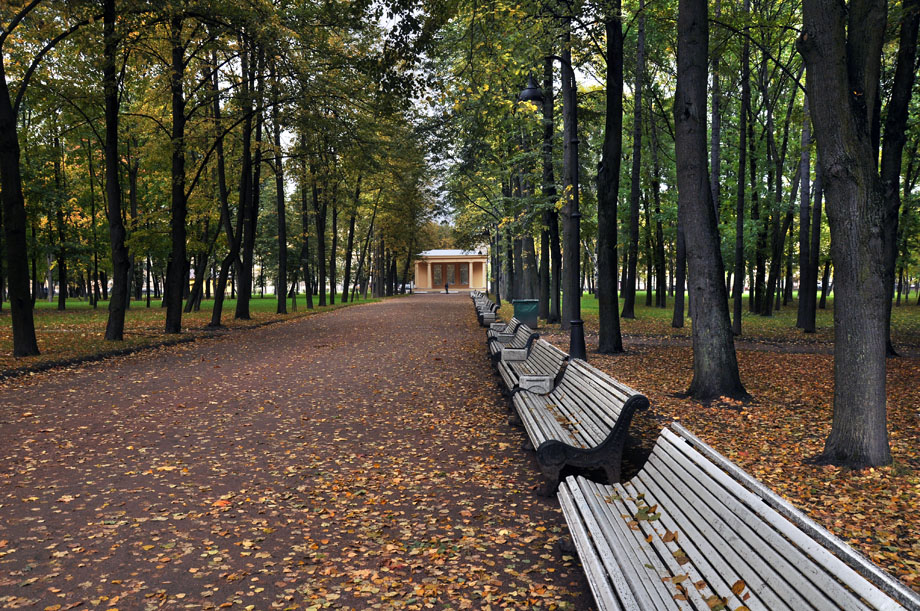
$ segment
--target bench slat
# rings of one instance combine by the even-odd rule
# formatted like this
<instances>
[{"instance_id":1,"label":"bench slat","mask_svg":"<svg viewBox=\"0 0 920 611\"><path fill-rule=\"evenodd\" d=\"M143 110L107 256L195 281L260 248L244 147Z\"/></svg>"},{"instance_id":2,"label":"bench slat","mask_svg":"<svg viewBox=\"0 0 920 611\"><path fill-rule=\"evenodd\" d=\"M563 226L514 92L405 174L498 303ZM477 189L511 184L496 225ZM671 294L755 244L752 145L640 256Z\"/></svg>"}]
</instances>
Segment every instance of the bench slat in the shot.
<instances>
[{"instance_id":1,"label":"bench slat","mask_svg":"<svg viewBox=\"0 0 920 611\"><path fill-rule=\"evenodd\" d=\"M807 601L777 573L769 571L764 560L754 551L747 547L735 533L712 513L704 510L701 515L694 504L701 501L687 499L668 481L671 476L662 474L651 466L637 477L637 484L667 508L667 512L673 519L675 528L683 539L682 545L692 559L705 558L711 563L708 567L700 565L700 571L718 594L727 595L733 583L740 579L760 602L763 609L809 609ZM729 541L720 546L719 536L729 537ZM754 564L757 568L745 570L749 563ZM708 523L706 519L714 519L714 523Z\"/></svg>"},{"instance_id":2,"label":"bench slat","mask_svg":"<svg viewBox=\"0 0 920 611\"><path fill-rule=\"evenodd\" d=\"M592 525L590 513L579 511L584 505L582 496L580 505L574 495L579 493L577 487L569 489L560 484L559 495L560 504L565 514L579 515L573 534L573 539L589 579L589 584L600 609L635 611L640 609L636 601L631 598L625 577L619 569L619 565L613 559L613 551L606 547L595 547L583 524L590 530ZM622 598L616 595L611 587L611 583L618 593L624 593Z\"/></svg>"},{"instance_id":3,"label":"bench slat","mask_svg":"<svg viewBox=\"0 0 920 611\"><path fill-rule=\"evenodd\" d=\"M878 609L890 609L897 608L890 597L804 532L794 523L766 503L763 497L754 493L713 463L688 442L670 431L664 430L661 435L678 451L691 460L712 479L755 512L760 519L772 527L810 557L810 562L816 563L856 592L861 597ZM859 553L846 546L854 555ZM871 562L859 555L864 563ZM815 528L823 530L820 526L814 524ZM832 592L832 597L838 595ZM802 518L809 519L802 514Z\"/></svg>"},{"instance_id":4,"label":"bench slat","mask_svg":"<svg viewBox=\"0 0 920 611\"><path fill-rule=\"evenodd\" d=\"M629 559L631 573L637 578L630 583L634 594L643 599L643 608L662 609L672 608L687 609L691 608L690 602L674 599L675 592L669 592L659 576L670 574L665 564L671 566L673 571L677 564L670 553L661 554L657 546L662 542L653 536L651 544L646 539L647 533L642 530L632 530L622 514L635 515L635 509L627 507L621 487L614 486L614 494L605 495L603 487L584 479L580 487L587 502L591 512L604 527L601 531L603 537L610 545L623 550L621 554ZM697 607L697 611L708 611L708 607L704 609ZM596 541L601 538L595 533ZM643 592L644 596L639 595L638 590Z\"/></svg>"}]
</instances>

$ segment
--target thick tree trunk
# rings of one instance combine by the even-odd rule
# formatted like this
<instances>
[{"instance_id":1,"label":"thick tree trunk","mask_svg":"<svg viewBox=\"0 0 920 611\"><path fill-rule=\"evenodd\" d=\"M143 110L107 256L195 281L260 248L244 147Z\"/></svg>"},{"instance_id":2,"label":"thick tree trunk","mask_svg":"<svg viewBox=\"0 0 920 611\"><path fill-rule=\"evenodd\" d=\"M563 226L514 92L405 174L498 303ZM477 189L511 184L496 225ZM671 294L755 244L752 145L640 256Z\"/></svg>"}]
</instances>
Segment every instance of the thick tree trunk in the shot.
<instances>
[{"instance_id":1,"label":"thick tree trunk","mask_svg":"<svg viewBox=\"0 0 920 611\"><path fill-rule=\"evenodd\" d=\"M112 299L110 300L105 335L105 340L118 341L123 340L124 322L128 298L128 275L130 267L130 258L126 243L126 230L123 222L121 185L119 178L118 126L119 122L119 98L117 84L116 57L117 52L116 15L115 0L105 0L103 6L103 29L104 33L103 62L103 78L105 117L105 169L107 214L113 271ZM132 190L132 198L137 196Z\"/></svg>"},{"instance_id":2,"label":"thick tree trunk","mask_svg":"<svg viewBox=\"0 0 920 611\"><path fill-rule=\"evenodd\" d=\"M33 303L29 288L28 247L26 236L27 223L25 210L20 167L20 150L16 126L16 117L10 97L5 72L4 59L0 48L0 187L3 209L2 215L5 240L10 307L13 336L13 356L31 356L39 354L35 333L33 314Z\"/></svg>"},{"instance_id":3,"label":"thick tree trunk","mask_svg":"<svg viewBox=\"0 0 920 611\"><path fill-rule=\"evenodd\" d=\"M831 232L831 251L836 268L836 295L839 307L835 307L834 392L834 415L830 434L817 461L856 468L888 464L891 460L886 423L886 302L891 297L885 274L885 194L876 166L877 154L872 134L886 22L886 6L882 0L851 1L848 7L830 0L805 0L803 5L804 27L797 44L807 64L807 88L827 203L827 214Z\"/></svg>"},{"instance_id":4,"label":"thick tree trunk","mask_svg":"<svg viewBox=\"0 0 920 611\"><path fill-rule=\"evenodd\" d=\"M171 110L172 114L171 149L172 153L171 216L170 226L171 248L167 265L167 278L164 289L165 293L166 314L165 333L181 333L182 301L187 283L186 228L187 206L185 188L186 183L185 134L186 118L185 114L186 102L184 95L183 81L185 65L184 48L182 37L183 21L181 17L173 17L170 21L171 62L170 71Z\"/></svg>"},{"instance_id":5,"label":"thick tree trunk","mask_svg":"<svg viewBox=\"0 0 920 611\"><path fill-rule=\"evenodd\" d=\"M638 18L637 48L635 82L633 93L633 139L630 202L630 217L626 283L623 288L624 304L621 314L622 318L634 319L637 277L641 183L642 121L642 100L645 66L645 21L644 0L640 0Z\"/></svg>"},{"instance_id":6,"label":"thick tree trunk","mask_svg":"<svg viewBox=\"0 0 920 611\"><path fill-rule=\"evenodd\" d=\"M690 293L694 309L693 334L694 374L687 394L698 400L707 400L721 397L748 398L740 379L733 342L724 283L724 272L707 168L707 136L706 113L708 38L708 8L706 0L680 0L678 22L677 85L674 107L679 208L680 219L684 226L690 281Z\"/></svg>"},{"instance_id":7,"label":"thick tree trunk","mask_svg":"<svg viewBox=\"0 0 920 611\"><path fill-rule=\"evenodd\" d=\"M598 172L597 183L598 192L597 291L599 318L598 352L605 354L619 353L624 351L619 318L619 305L617 285L617 207L622 149L623 39L620 0L614 0L605 18L607 42L606 114L602 157Z\"/></svg>"}]
</instances>

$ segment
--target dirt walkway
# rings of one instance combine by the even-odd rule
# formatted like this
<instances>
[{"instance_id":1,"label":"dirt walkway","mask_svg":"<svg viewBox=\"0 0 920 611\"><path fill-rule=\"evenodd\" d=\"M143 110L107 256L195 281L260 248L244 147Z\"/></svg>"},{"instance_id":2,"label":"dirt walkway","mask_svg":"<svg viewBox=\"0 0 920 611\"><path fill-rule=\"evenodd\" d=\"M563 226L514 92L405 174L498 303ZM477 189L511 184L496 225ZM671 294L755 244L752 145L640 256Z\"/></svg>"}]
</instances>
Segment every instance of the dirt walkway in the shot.
<instances>
[{"instance_id":1,"label":"dirt walkway","mask_svg":"<svg viewBox=\"0 0 920 611\"><path fill-rule=\"evenodd\" d=\"M533 457L519 449L523 433L506 425L506 405L499 397L467 296L419 295L335 312L257 330L15 380L0 387L0 607L52 609L239 608L475 609L496 608L589 608L591 599L577 563L554 548L567 529L556 503L532 492L540 481Z\"/></svg>"}]
</instances>

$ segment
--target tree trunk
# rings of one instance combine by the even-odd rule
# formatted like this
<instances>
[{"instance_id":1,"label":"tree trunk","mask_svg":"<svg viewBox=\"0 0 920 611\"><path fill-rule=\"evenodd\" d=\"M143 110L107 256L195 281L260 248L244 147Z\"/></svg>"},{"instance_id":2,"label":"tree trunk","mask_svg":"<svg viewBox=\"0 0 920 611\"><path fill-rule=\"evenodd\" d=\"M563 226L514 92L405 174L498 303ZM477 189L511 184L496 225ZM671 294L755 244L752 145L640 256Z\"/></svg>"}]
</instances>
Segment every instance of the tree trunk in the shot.
<instances>
[{"instance_id":1,"label":"tree trunk","mask_svg":"<svg viewBox=\"0 0 920 611\"><path fill-rule=\"evenodd\" d=\"M561 65L564 126L563 132L564 148L563 160L565 201L563 207L563 266L564 282L561 327L566 330L570 328L572 320L580 319L580 307L581 293L579 277L580 273L580 254L581 244L580 235L578 135L577 124L577 90L574 71L571 61L571 43L570 39L571 23L568 19L566 23Z\"/></svg>"},{"instance_id":2,"label":"tree trunk","mask_svg":"<svg viewBox=\"0 0 920 611\"><path fill-rule=\"evenodd\" d=\"M264 98L264 49L259 48L254 63L254 72L257 83L255 94L255 150L252 155L251 178L249 184L249 194L246 199L246 209L243 221L243 232L241 248L242 259L236 273L237 293L237 301L234 315L236 319L248 320L251 318L250 309L253 287L253 278L254 252L260 202L262 154L262 136L264 121L264 116L261 110Z\"/></svg>"},{"instance_id":3,"label":"tree trunk","mask_svg":"<svg viewBox=\"0 0 920 611\"><path fill-rule=\"evenodd\" d=\"M171 105L172 116L171 149L172 153L171 216L170 226L171 248L167 265L167 279L164 288L165 292L166 316L165 333L181 333L182 303L184 288L187 284L186 228L187 206L185 190L186 179L185 152L186 101L184 96L183 83L185 65L184 48L182 40L183 19L177 16L171 18L169 28L171 48L170 89L172 98Z\"/></svg>"},{"instance_id":4,"label":"tree trunk","mask_svg":"<svg viewBox=\"0 0 920 611\"><path fill-rule=\"evenodd\" d=\"M333 186L332 205L331 234L331 247L329 257L329 304L334 305L336 296L336 278L337 232L338 207L337 203L338 187L337 181Z\"/></svg>"},{"instance_id":5,"label":"tree trunk","mask_svg":"<svg viewBox=\"0 0 920 611\"><path fill-rule=\"evenodd\" d=\"M720 69L720 55L714 54L712 61L711 121L710 126L711 137L710 144L710 188L712 193L713 203L717 221L717 225L720 218L721 198L720 174L721 168L721 104ZM715 7L715 16L718 20L721 16L721 0L716 0Z\"/></svg>"},{"instance_id":6,"label":"tree trunk","mask_svg":"<svg viewBox=\"0 0 920 611\"><path fill-rule=\"evenodd\" d=\"M277 76L274 72L274 62L272 68L272 94L273 104L272 113L273 135L275 154L274 170L275 174L277 220L278 226L278 279L276 289L277 306L276 313L281 314L287 314L287 254L287 232L283 162L281 139L281 127L279 115L279 98Z\"/></svg>"},{"instance_id":7,"label":"tree trunk","mask_svg":"<svg viewBox=\"0 0 920 611\"><path fill-rule=\"evenodd\" d=\"M796 326L801 329L807 329L808 310L807 287L814 282L808 277L811 269L809 241L810 237L810 207L811 203L810 194L811 175L810 162L810 150L811 142L809 112L809 101L807 96L803 108L804 117L801 141L802 145L800 173L802 177L800 198L799 215L799 295L797 321ZM814 332L813 324L810 332Z\"/></svg>"},{"instance_id":8,"label":"tree trunk","mask_svg":"<svg viewBox=\"0 0 920 611\"><path fill-rule=\"evenodd\" d=\"M645 21L644 0L640 0L639 4L635 84L633 94L633 140L630 199L630 219L626 283L623 289L624 302L621 318L635 319L635 306L637 275L641 181L642 121L642 100L645 65Z\"/></svg>"},{"instance_id":9,"label":"tree trunk","mask_svg":"<svg viewBox=\"0 0 920 611\"><path fill-rule=\"evenodd\" d=\"M227 283L230 272L239 268L239 259L247 200L250 194L252 109L251 100L251 70L246 43L241 41L240 61L241 65L241 96L244 102L241 135L241 170L238 197L237 223L235 231L232 225L228 199L229 199L226 177L225 158L220 120L221 118L216 53L212 52L211 61L213 72L210 85L212 98L212 115L215 122L216 138L215 149L217 160L218 191L220 199L222 226L227 237L229 251L221 263L215 291L210 327L220 327ZM233 292L234 279L231 283L231 296Z\"/></svg>"},{"instance_id":10,"label":"tree trunk","mask_svg":"<svg viewBox=\"0 0 920 611\"><path fill-rule=\"evenodd\" d=\"M820 300L818 305L819 309L826 309L827 297L829 293L830 281L831 261L828 259L825 263L822 279L822 291Z\"/></svg>"},{"instance_id":11,"label":"tree trunk","mask_svg":"<svg viewBox=\"0 0 920 611\"><path fill-rule=\"evenodd\" d=\"M39 354L35 333L32 298L29 289L28 250L26 235L27 224L22 187L20 164L20 151L16 123L16 115L10 97L6 78L3 54L0 48L0 187L0 196L3 206L2 216L5 239L11 320L13 333L13 356L31 356Z\"/></svg>"},{"instance_id":12,"label":"tree trunk","mask_svg":"<svg viewBox=\"0 0 920 611\"><path fill-rule=\"evenodd\" d=\"M307 199L307 184L306 165L304 165L304 170L301 177L301 233L302 243L300 257L300 262L305 284L305 293L307 308L314 309L313 299L312 280L310 270L309 229L309 213Z\"/></svg>"},{"instance_id":13,"label":"tree trunk","mask_svg":"<svg viewBox=\"0 0 920 611\"><path fill-rule=\"evenodd\" d=\"M686 253L683 223L681 221L679 212L678 219L676 252L675 289L674 300L675 300L671 326L674 328L682 328L684 324L684 299L686 275Z\"/></svg>"},{"instance_id":14,"label":"tree trunk","mask_svg":"<svg viewBox=\"0 0 920 611\"><path fill-rule=\"evenodd\" d=\"M744 179L746 164L748 129L747 124L750 111L750 48L748 29L746 27L742 45L741 66L741 105L739 113L739 139L736 208L736 230L734 256L734 284L732 292L733 308L732 331L734 335L740 336L742 332L743 297L745 276L744 227L745 193L746 189ZM744 5L745 13L749 12L750 2L745 0Z\"/></svg>"},{"instance_id":15,"label":"tree trunk","mask_svg":"<svg viewBox=\"0 0 920 611\"><path fill-rule=\"evenodd\" d=\"M322 202L320 199L315 166L311 162L310 169L312 188L312 198L316 228L318 281L319 307L326 306L326 244L325 240L326 218L328 208L327 193L323 193Z\"/></svg>"},{"instance_id":16,"label":"tree trunk","mask_svg":"<svg viewBox=\"0 0 920 611\"><path fill-rule=\"evenodd\" d=\"M599 318L598 351L603 355L624 352L620 325L617 279L617 206L622 150L623 39L620 0L614 0L605 17L605 28L607 40L606 111L605 128L601 162L598 170L597 185L598 190L597 291Z\"/></svg>"},{"instance_id":17,"label":"tree trunk","mask_svg":"<svg viewBox=\"0 0 920 611\"><path fill-rule=\"evenodd\" d=\"M886 421L886 365L885 361L886 301L891 297L885 276L885 194L877 169L877 154L872 135L886 22L886 5L878 0L852 1L849 6L828 0L805 0L803 7L804 27L797 44L807 66L807 88L827 203L827 214L831 232L831 250L836 268L837 298L845 307L835 307L834 389L834 413L831 431L818 462L860 468L891 463Z\"/></svg>"},{"instance_id":18,"label":"tree trunk","mask_svg":"<svg viewBox=\"0 0 920 611\"><path fill-rule=\"evenodd\" d=\"M724 283L724 272L707 168L706 115L708 38L708 8L706 0L679 0L678 24L677 85L674 108L679 213L684 230L690 279L690 294L694 309L693 332L694 371L688 394L699 401L727 397L746 400L747 394L740 380L733 342Z\"/></svg>"},{"instance_id":19,"label":"tree trunk","mask_svg":"<svg viewBox=\"0 0 920 611\"><path fill-rule=\"evenodd\" d=\"M107 213L113 271L112 298L109 302L109 308L105 336L105 340L118 341L123 340L124 322L128 298L128 275L130 267L129 253L126 244L126 231L123 220L121 187L119 176L118 127L119 121L119 97L117 83L116 56L118 49L118 37L115 30L116 24L115 0L105 0L103 6L103 25L104 37L103 60L103 79L105 115L105 169Z\"/></svg>"},{"instance_id":20,"label":"tree trunk","mask_svg":"<svg viewBox=\"0 0 920 611\"><path fill-rule=\"evenodd\" d=\"M661 205L660 182L661 169L659 164L658 149L659 145L656 120L652 112L651 98L649 98L648 107L648 122L650 137L650 145L652 166L651 185L652 198L654 202L655 226L655 237L650 239L654 246L654 252L650 254L650 268L654 259L656 284L655 303L656 307L665 308L667 299L666 288L664 239L661 218ZM714 204L714 209L718 225L718 206ZM651 223L646 231L651 232Z\"/></svg>"},{"instance_id":21,"label":"tree trunk","mask_svg":"<svg viewBox=\"0 0 920 611\"><path fill-rule=\"evenodd\" d=\"M68 294L68 287L66 235L64 203L67 199L64 190L61 162L62 154L59 138L56 134L53 139L54 155L54 172L56 192L56 208L55 212L57 229L58 246L56 250L56 260L58 275L58 284L59 288L57 309L63 312L66 308L66 298Z\"/></svg>"},{"instance_id":22,"label":"tree trunk","mask_svg":"<svg viewBox=\"0 0 920 611\"><path fill-rule=\"evenodd\" d=\"M900 175L903 151L906 141L906 131L911 95L915 78L918 31L920 24L920 0L905 0L902 7L903 15L895 74L884 129L884 141L881 158L880 176L885 204L883 225L885 254L883 274L889 289L885 312L886 316L886 351L889 356L897 356L891 340L891 295L894 283L894 274L898 248L898 229L900 205Z\"/></svg>"},{"instance_id":23,"label":"tree trunk","mask_svg":"<svg viewBox=\"0 0 920 611\"><path fill-rule=\"evenodd\" d=\"M350 214L348 234L346 243L345 262L343 281L343 289L341 299L343 303L348 301L349 293L349 288L351 281L352 261L354 249L354 241L357 211L360 201L361 177L359 174L356 184L354 199L354 206Z\"/></svg>"}]
</instances>

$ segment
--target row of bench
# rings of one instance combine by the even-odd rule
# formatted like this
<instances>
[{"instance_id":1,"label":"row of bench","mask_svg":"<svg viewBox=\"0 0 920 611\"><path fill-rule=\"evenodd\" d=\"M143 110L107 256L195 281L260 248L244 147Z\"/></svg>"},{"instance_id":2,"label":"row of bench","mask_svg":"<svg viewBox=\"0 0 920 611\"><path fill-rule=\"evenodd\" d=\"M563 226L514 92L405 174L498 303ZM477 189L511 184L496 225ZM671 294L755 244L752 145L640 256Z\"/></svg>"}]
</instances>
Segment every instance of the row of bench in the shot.
<instances>
[{"instance_id":1,"label":"row of bench","mask_svg":"<svg viewBox=\"0 0 920 611\"><path fill-rule=\"evenodd\" d=\"M646 397L579 359L573 359L514 318L508 324L488 323L487 349L536 454L538 464L557 495L599 609L699 609L910 609L920 611L920 597L678 424L662 431L645 465L629 481L621 481L621 461L628 428L635 412L649 406Z\"/></svg>"}]
</instances>

